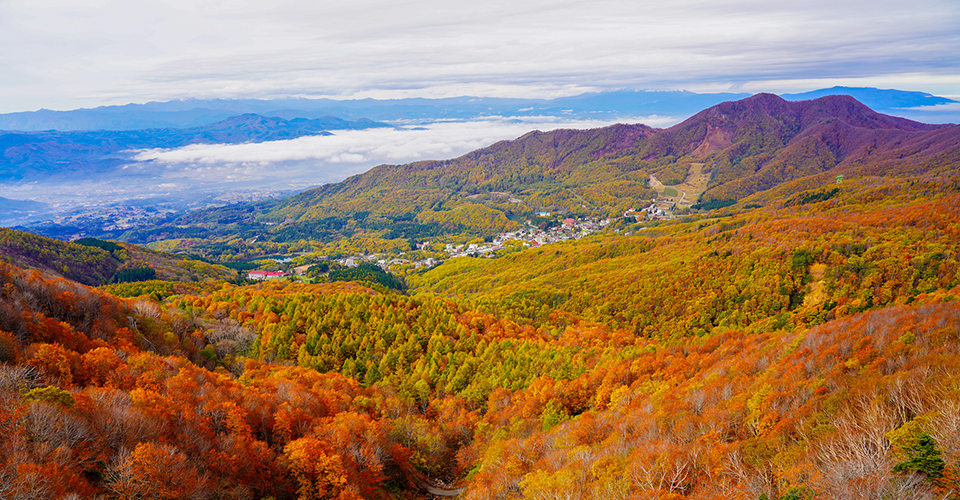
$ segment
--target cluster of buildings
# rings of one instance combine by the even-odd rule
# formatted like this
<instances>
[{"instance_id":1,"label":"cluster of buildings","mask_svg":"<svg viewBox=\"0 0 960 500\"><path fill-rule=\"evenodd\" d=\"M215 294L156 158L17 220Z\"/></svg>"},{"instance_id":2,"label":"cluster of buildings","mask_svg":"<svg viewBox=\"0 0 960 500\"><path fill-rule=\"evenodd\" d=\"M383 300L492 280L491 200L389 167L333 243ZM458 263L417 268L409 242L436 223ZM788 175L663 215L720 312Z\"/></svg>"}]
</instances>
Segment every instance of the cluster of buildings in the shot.
<instances>
[{"instance_id":1,"label":"cluster of buildings","mask_svg":"<svg viewBox=\"0 0 960 500\"><path fill-rule=\"evenodd\" d=\"M535 247L557 242L579 239L608 227L614 219L584 218L566 218L559 223L542 229L533 225L531 221L527 221L524 229L500 234L490 242L455 245L447 244L443 250L450 258L468 256L492 258L496 257L497 252L509 246L510 242L516 242L526 247ZM419 260L411 260L400 257L384 258L379 254L369 256L353 256L332 260L347 268L355 267L364 261L376 264L386 270L399 266L411 266L415 268L429 268L442 263L444 259L427 258ZM624 218L632 217L645 220L660 220L672 218L668 207L653 201L649 206L639 209L631 209L624 213ZM252 279L280 279L290 275L291 273L259 271L252 271L247 275ZM417 244L417 250L429 250L431 246L430 241ZM549 216L551 213L543 212L539 216ZM297 274L303 274L308 266L302 266L304 271ZM320 260L328 260L325 256Z\"/></svg>"},{"instance_id":2,"label":"cluster of buildings","mask_svg":"<svg viewBox=\"0 0 960 500\"><path fill-rule=\"evenodd\" d=\"M102 231L121 231L151 225L158 219L162 219L176 213L174 209L154 208L147 208L131 206L102 206L93 211L55 217L52 221L58 225L71 226L83 228L94 228L93 232ZM72 236L77 238L87 235L87 230Z\"/></svg>"},{"instance_id":3,"label":"cluster of buildings","mask_svg":"<svg viewBox=\"0 0 960 500\"><path fill-rule=\"evenodd\" d=\"M638 210L634 209L630 209L624 213L624 217L634 217L640 220L663 220L671 218L669 207L663 203L657 203L654 199L649 206Z\"/></svg>"},{"instance_id":4,"label":"cluster of buildings","mask_svg":"<svg viewBox=\"0 0 960 500\"><path fill-rule=\"evenodd\" d=\"M483 244L451 245L446 245L444 251L452 257L467 256L494 257L496 252L503 249L510 241L518 242L528 247L536 247L547 244L581 238L598 231L602 230L611 223L611 219L599 219L589 217L580 219L566 218L560 224L543 229L533 226L528 220L525 229L500 234L492 242Z\"/></svg>"}]
</instances>

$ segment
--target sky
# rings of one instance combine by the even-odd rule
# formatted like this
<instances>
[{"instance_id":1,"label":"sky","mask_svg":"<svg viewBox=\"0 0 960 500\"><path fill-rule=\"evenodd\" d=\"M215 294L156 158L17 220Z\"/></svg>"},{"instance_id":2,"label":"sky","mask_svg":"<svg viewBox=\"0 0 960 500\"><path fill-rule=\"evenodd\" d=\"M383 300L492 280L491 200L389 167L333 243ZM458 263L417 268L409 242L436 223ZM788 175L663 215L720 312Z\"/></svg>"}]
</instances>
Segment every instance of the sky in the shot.
<instances>
[{"instance_id":1,"label":"sky","mask_svg":"<svg viewBox=\"0 0 960 500\"><path fill-rule=\"evenodd\" d=\"M840 85L920 91L960 99L960 1L954 0L588 0L474 0L466 3L443 0L234 0L0 0L0 112L74 108L188 98L260 98L293 97L373 98L475 96L549 98L610 89L674 89L701 92L799 92Z\"/></svg>"}]
</instances>

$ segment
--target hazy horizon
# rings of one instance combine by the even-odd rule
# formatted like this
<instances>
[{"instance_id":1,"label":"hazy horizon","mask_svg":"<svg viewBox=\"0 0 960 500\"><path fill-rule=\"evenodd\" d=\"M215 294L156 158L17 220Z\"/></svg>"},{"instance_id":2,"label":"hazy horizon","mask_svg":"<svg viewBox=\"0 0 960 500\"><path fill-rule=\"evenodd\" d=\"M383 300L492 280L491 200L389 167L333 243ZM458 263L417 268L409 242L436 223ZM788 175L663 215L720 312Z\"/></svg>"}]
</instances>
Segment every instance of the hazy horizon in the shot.
<instances>
[{"instance_id":1,"label":"hazy horizon","mask_svg":"<svg viewBox=\"0 0 960 500\"><path fill-rule=\"evenodd\" d=\"M488 1L455 6L434 0L413 3L376 0L316 3L299 0L283 3L165 0L133 3L53 0L42 3L12 0L0 4L0 113L41 109L72 109L183 98L277 98L282 97L377 98L469 96L547 98L614 89L681 89L696 92L802 92L836 85L909 89L960 100L960 5L951 0L920 0L908 4L891 0L824 1L690 0L669 3L604 0L594 2Z\"/></svg>"}]
</instances>

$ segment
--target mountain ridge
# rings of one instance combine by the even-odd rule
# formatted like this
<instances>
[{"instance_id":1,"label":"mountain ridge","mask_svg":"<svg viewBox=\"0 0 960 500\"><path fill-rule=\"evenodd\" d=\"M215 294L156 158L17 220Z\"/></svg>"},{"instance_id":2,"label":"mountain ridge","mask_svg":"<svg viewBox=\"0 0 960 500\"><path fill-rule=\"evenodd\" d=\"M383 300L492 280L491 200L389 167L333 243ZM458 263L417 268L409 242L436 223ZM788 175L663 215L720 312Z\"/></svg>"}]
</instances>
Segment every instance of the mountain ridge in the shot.
<instances>
[{"instance_id":1,"label":"mountain ridge","mask_svg":"<svg viewBox=\"0 0 960 500\"><path fill-rule=\"evenodd\" d=\"M866 87L857 87L836 86L832 87L801 93L779 94L785 99L792 101L813 99L829 95L837 95L842 94L849 95L862 102L871 100L871 107L881 107L885 109L922 107L956 103L958 101L922 92L906 91L891 89L881 89Z\"/></svg>"},{"instance_id":2,"label":"mountain ridge","mask_svg":"<svg viewBox=\"0 0 960 500\"><path fill-rule=\"evenodd\" d=\"M541 114L587 118L600 115L628 118L649 115L684 117L721 102L749 97L747 93L696 93L685 91L616 90L549 99L471 97L384 99L310 99L306 98L266 100L258 99L189 99L98 107L64 111L42 110L0 114L0 130L63 130L108 129L125 130L150 128L202 126L238 114L253 113L284 118L318 118L324 115L334 115L350 119L367 118L383 121L466 119L492 115L511 116L534 116ZM957 101L925 93L885 89L849 87L835 87L797 94L781 94L788 100L803 100L833 94L850 94L875 109L891 113L904 113L915 119L925 116L956 122L960 120L956 115L935 113L932 109L938 105L955 103ZM927 108L932 112L925 114L912 108Z\"/></svg>"},{"instance_id":3,"label":"mountain ridge","mask_svg":"<svg viewBox=\"0 0 960 500\"><path fill-rule=\"evenodd\" d=\"M636 150L641 159L648 162L671 156L682 158L700 149L696 159L704 160L723 153L737 147L736 139L753 140L751 133L760 130L761 138L748 146L759 150L787 148L792 140L808 136L823 139L829 130L824 128L836 120L854 129L871 130L868 136L890 130L911 134L924 134L939 130L950 131L949 126L924 124L901 118L877 114L851 97L835 96L795 104L771 94L760 94L743 100L719 104L701 112L675 126L660 130L643 126L617 125L591 131L577 131L531 132L513 141L503 141L452 160L416 162L402 166L380 166L339 183L322 187L303 193L297 197L307 197L309 193L324 194L338 192L347 186L370 188L389 180L402 181L401 177L423 172L445 169L441 175L446 176L452 166L465 163L489 166L487 181L501 167L491 160L505 150L511 159L522 158L534 148L534 142L547 147L548 157L538 159L545 174L572 173L571 165L551 159L558 151L573 147L579 141L590 141L585 135L603 136L605 140L623 130L643 131L621 136L613 147L590 149L590 158L584 158L579 150L576 163L579 167L608 156L621 160L632 151ZM832 168L861 148L866 138L854 137L850 144L835 145L834 149L842 154ZM703 146L711 142L707 132L712 128L713 134L730 135L732 143L723 148L706 151ZM474 176L472 187L480 190L483 182ZM841 125L840 136L856 135ZM765 126L775 126L773 134Z\"/></svg>"}]
</instances>

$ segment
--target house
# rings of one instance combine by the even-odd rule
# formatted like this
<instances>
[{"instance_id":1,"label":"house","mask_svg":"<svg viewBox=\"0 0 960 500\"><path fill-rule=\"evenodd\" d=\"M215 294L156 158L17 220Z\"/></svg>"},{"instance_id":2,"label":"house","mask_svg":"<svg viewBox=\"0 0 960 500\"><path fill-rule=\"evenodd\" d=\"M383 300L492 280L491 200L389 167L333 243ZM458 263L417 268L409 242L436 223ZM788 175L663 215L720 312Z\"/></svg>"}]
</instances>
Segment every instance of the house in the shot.
<instances>
[{"instance_id":1,"label":"house","mask_svg":"<svg viewBox=\"0 0 960 500\"><path fill-rule=\"evenodd\" d=\"M251 271L247 274L248 279L257 280L279 279L290 275L290 273L279 271L269 271L255 270Z\"/></svg>"}]
</instances>

